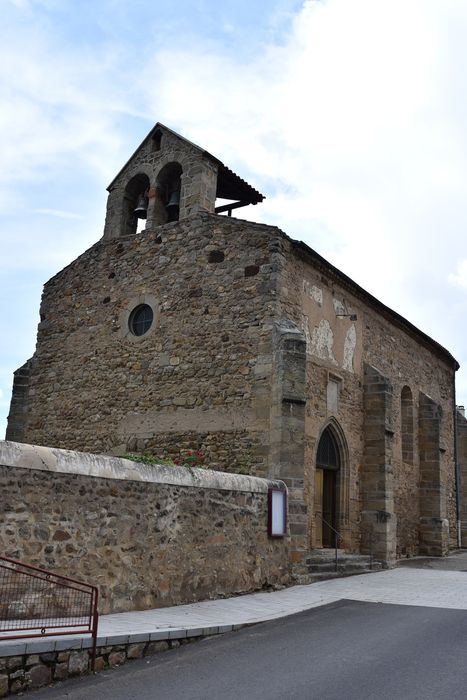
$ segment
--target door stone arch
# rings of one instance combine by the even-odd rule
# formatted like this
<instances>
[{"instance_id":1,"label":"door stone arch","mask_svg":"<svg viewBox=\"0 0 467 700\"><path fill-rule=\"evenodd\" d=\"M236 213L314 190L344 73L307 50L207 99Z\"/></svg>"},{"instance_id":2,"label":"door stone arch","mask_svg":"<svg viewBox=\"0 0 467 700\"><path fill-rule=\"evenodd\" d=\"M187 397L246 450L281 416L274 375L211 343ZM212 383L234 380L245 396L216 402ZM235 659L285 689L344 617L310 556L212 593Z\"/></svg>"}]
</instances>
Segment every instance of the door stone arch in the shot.
<instances>
[{"instance_id":1,"label":"door stone arch","mask_svg":"<svg viewBox=\"0 0 467 700\"><path fill-rule=\"evenodd\" d=\"M312 534L312 548L319 548L334 547L336 543L336 530L341 536L338 541L339 545L345 544L345 531L348 524L349 496L349 485L348 481L349 465L347 442L341 427L336 419L332 418L322 429L317 445L314 463L314 500Z\"/></svg>"}]
</instances>

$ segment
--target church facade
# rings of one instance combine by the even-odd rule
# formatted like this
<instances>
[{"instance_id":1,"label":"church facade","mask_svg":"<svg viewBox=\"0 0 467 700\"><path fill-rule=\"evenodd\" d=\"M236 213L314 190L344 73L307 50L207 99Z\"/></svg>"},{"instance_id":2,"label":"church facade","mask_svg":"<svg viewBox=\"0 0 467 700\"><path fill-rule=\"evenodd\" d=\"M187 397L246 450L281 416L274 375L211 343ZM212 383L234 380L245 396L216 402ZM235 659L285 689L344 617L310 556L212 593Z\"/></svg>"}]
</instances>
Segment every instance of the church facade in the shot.
<instances>
[{"instance_id":1,"label":"church facade","mask_svg":"<svg viewBox=\"0 0 467 700\"><path fill-rule=\"evenodd\" d=\"M139 451L174 459L192 450L201 452L212 468L284 480L288 488L291 558L298 566L310 550L338 545L351 552L372 553L390 566L399 557L427 554L444 555L457 544L462 502L456 435L455 374L458 364L447 350L386 306L304 244L293 240L277 228L231 217L234 208L261 202L263 196L210 154L158 123L110 185L104 237L45 285L35 355L15 373L7 440L117 455ZM138 216L146 220L145 230L138 232Z\"/></svg>"}]
</instances>

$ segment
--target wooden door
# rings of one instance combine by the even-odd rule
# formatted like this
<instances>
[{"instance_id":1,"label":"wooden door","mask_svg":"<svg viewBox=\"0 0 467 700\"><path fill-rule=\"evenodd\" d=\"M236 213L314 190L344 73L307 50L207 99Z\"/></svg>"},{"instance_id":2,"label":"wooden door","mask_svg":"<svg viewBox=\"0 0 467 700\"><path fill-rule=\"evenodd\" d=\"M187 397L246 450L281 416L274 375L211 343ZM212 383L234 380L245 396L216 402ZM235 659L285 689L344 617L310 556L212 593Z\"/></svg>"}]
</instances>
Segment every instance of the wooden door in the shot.
<instances>
[{"instance_id":1,"label":"wooden door","mask_svg":"<svg viewBox=\"0 0 467 700\"><path fill-rule=\"evenodd\" d=\"M323 520L322 529L322 547L335 547L335 534L334 530L336 526L336 471L329 469L321 470L323 474L322 501L322 516Z\"/></svg>"},{"instance_id":2,"label":"wooden door","mask_svg":"<svg viewBox=\"0 0 467 700\"><path fill-rule=\"evenodd\" d=\"M315 485L314 498L314 518L313 537L312 548L322 548L323 544L322 537L323 530L322 526L323 508L323 470L319 468L315 468L315 480L314 487Z\"/></svg>"}]
</instances>

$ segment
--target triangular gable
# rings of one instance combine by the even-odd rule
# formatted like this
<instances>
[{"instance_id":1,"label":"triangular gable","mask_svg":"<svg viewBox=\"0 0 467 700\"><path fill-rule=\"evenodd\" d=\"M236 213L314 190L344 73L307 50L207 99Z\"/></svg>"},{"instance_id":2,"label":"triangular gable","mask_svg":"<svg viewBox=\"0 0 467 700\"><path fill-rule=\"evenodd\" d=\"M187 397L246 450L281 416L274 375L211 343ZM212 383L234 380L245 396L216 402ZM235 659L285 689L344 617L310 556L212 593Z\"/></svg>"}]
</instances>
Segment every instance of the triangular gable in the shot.
<instances>
[{"instance_id":1,"label":"triangular gable","mask_svg":"<svg viewBox=\"0 0 467 700\"><path fill-rule=\"evenodd\" d=\"M242 207L247 204L255 204L263 201L265 197L258 191L226 166L217 158L204 149L203 149L158 121L134 152L109 185L107 189L110 192L121 175L127 168L149 139L153 138L154 134L158 131L166 132L190 148L196 150L200 156L214 162L218 167L217 189L216 196L223 199L232 200L238 200ZM223 211L229 209L229 204L215 209Z\"/></svg>"}]
</instances>

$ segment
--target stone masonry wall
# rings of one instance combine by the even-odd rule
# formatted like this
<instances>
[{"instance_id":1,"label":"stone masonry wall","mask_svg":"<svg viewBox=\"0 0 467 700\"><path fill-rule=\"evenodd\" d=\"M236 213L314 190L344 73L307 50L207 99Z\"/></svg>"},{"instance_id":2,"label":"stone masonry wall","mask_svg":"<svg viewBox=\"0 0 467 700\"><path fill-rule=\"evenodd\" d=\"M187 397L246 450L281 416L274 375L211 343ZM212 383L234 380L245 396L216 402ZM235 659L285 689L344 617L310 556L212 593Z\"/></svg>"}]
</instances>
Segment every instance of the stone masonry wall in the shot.
<instances>
[{"instance_id":1,"label":"stone masonry wall","mask_svg":"<svg viewBox=\"0 0 467 700\"><path fill-rule=\"evenodd\" d=\"M440 406L429 397L421 392L419 400L420 468L420 554L431 555L447 554L449 547L449 523L447 519L446 488L446 475L440 466L443 455L441 448L440 438L442 419L442 411Z\"/></svg>"},{"instance_id":2,"label":"stone masonry wall","mask_svg":"<svg viewBox=\"0 0 467 700\"><path fill-rule=\"evenodd\" d=\"M0 658L0 698L34 689L70 678L84 675L90 672L92 653L90 649L79 650L65 650L26 654ZM95 673L111 668L119 666L126 662L164 652L201 639L201 636L195 636L155 641L114 645L100 646L96 647ZM66 645L66 637L63 639Z\"/></svg>"},{"instance_id":3,"label":"stone masonry wall","mask_svg":"<svg viewBox=\"0 0 467 700\"><path fill-rule=\"evenodd\" d=\"M429 397L439 407L441 416L440 423L436 428L439 454L439 480L443 483L444 503L441 517L449 520L449 540L451 548L456 546L456 495L454 453L453 403L454 371L453 363L443 359L400 329L391 327L373 312L366 317L365 332L367 350L366 358L390 379L393 389L393 408L391 421L394 437L392 459L395 478L395 511L401 522L398 526L397 556L412 556L418 553L417 544L423 526L421 508L421 457L422 444L425 440L420 428L421 393ZM404 459L402 418L403 414L401 398L409 387L413 405L413 456L411 462ZM385 352L380 351L384 346Z\"/></svg>"},{"instance_id":4,"label":"stone masonry wall","mask_svg":"<svg viewBox=\"0 0 467 700\"><path fill-rule=\"evenodd\" d=\"M369 554L371 550L377 559L393 564L396 557L396 523L394 503L394 475L392 461L392 452L393 432L391 428L390 417L393 398L392 387L386 378L371 366L365 364L364 371L364 448L362 466L360 474L362 501L362 513L361 518L362 530L368 534L368 540L363 542L363 551Z\"/></svg>"},{"instance_id":5,"label":"stone masonry wall","mask_svg":"<svg viewBox=\"0 0 467 700\"><path fill-rule=\"evenodd\" d=\"M343 535L343 546L356 550L365 546L361 517L364 482L362 475L365 431L363 388L364 364L374 367L391 384L393 395L391 411L386 420L391 435L389 465L394 475L391 499L394 504L393 522L400 521L397 531L397 556L412 556L418 553L420 518L419 491L419 442L418 419L419 390L430 397L441 407L442 417L440 428L440 468L446 489L446 516L449 521L450 546L456 545L455 477L452 406L453 400L454 360L436 346L419 337L366 300L364 291L335 274L318 257L303 250L304 246L284 239L281 250L284 274L280 278L280 313L301 328L307 343L307 375L305 439L305 486L306 500L311 506L314 496L314 463L319 436L327 425L336 426L335 433L346 473L341 476L338 495L339 529ZM407 447L408 419L407 396L412 396L413 454ZM313 542L313 508L309 510L309 539ZM403 428L401 398L403 390L406 399L404 413L406 423Z\"/></svg>"},{"instance_id":6,"label":"stone masonry wall","mask_svg":"<svg viewBox=\"0 0 467 700\"><path fill-rule=\"evenodd\" d=\"M200 449L215 468L289 479L296 551L316 546L314 515L314 465L318 441L325 427L331 428L340 450L341 466L337 488L338 522L342 547L359 552L368 529L361 525L365 428L371 418L364 413L364 364L375 369L391 387L393 399L385 423L389 432L387 463L394 476L389 499L393 504L392 523L396 529L396 556L412 556L418 552L420 529L420 391L440 406L439 459L451 547L456 543L456 520L452 406L455 362L447 352L415 330L300 243L294 242L276 228L209 214L202 214L119 240L102 240L45 285L36 352L30 364L27 420L21 439L27 442L118 454L136 450L174 457L189 449ZM128 333L128 321L132 308L144 302L152 306L156 319L150 331L138 339ZM299 334L288 352L280 328ZM294 384L291 398L287 395L290 378Z\"/></svg>"},{"instance_id":7,"label":"stone masonry wall","mask_svg":"<svg viewBox=\"0 0 467 700\"><path fill-rule=\"evenodd\" d=\"M460 471L461 512L460 516L461 524L461 541L463 547L467 546L467 421L464 414L465 410L462 406L462 412L457 410L457 445L458 459Z\"/></svg>"},{"instance_id":8,"label":"stone masonry wall","mask_svg":"<svg viewBox=\"0 0 467 700\"><path fill-rule=\"evenodd\" d=\"M31 360L28 360L24 365L15 371L14 375L12 397L8 419L7 433L6 438L13 441L20 440L24 434L25 427L27 419L29 387L29 381Z\"/></svg>"},{"instance_id":9,"label":"stone masonry wall","mask_svg":"<svg viewBox=\"0 0 467 700\"><path fill-rule=\"evenodd\" d=\"M303 335L294 324L284 319L275 325L274 334L274 352L273 374L274 378L272 394L270 446L270 475L283 480L289 490L289 529L291 537L291 560L295 563L301 563L308 550L307 531L308 507L304 495L303 460L304 451L306 395L305 369L306 363L306 343Z\"/></svg>"},{"instance_id":10,"label":"stone masonry wall","mask_svg":"<svg viewBox=\"0 0 467 700\"><path fill-rule=\"evenodd\" d=\"M126 460L0 441L0 485L2 494L0 528L0 548L5 556L50 569L97 585L99 589L99 612L105 613L167 606L285 584L289 581L288 539L270 539L267 534L268 486L271 482L253 477L227 474L206 470L138 464Z\"/></svg>"},{"instance_id":11,"label":"stone masonry wall","mask_svg":"<svg viewBox=\"0 0 467 700\"><path fill-rule=\"evenodd\" d=\"M104 239L114 239L125 235L127 228L124 200L125 196L125 189L132 178L138 175L147 176L150 191L147 228L153 228L153 224L161 223L157 218L156 204L154 195L159 175L165 166L176 163L181 167L180 220L201 211L214 212L216 196L217 174L217 166L213 159L205 157L200 149L167 129L160 129L162 137L159 149L155 149L155 142L151 136L146 138L112 183L108 200L104 233Z\"/></svg>"},{"instance_id":12,"label":"stone masonry wall","mask_svg":"<svg viewBox=\"0 0 467 700\"><path fill-rule=\"evenodd\" d=\"M115 241L99 242L45 285L36 351L31 363L28 420L21 441L87 451L121 454L130 451L146 451L162 456L175 456L187 449L201 449L212 467L267 476L269 452L269 412L272 377L272 320L276 314L277 242L274 228L206 214ZM130 310L140 303L150 304L156 317L150 332L140 337L132 336L127 329Z\"/></svg>"}]
</instances>

